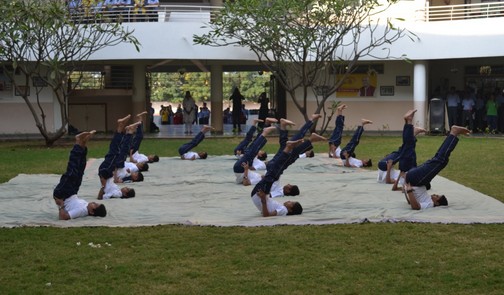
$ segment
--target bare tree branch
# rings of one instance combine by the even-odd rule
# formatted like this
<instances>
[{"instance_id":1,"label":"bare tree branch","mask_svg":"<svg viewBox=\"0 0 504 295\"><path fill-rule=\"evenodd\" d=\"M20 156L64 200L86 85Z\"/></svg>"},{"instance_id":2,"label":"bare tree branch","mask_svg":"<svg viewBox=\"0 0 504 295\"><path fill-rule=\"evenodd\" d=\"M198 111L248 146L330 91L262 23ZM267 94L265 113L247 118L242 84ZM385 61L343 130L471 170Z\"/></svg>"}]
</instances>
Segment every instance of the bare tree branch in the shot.
<instances>
[{"instance_id":1,"label":"bare tree branch","mask_svg":"<svg viewBox=\"0 0 504 295\"><path fill-rule=\"evenodd\" d=\"M317 113L330 114L325 111L325 105L328 98L334 94L343 82L355 69L357 62L364 57L372 57L378 59L391 58L389 48L391 44L410 33L402 29L394 27L389 19L381 20L377 17L397 0L391 0L384 5L375 0L346 0L334 1L292 0L274 1L243 0L232 2L226 2L225 7L208 26L209 32L205 34L192 36L195 43L211 46L238 46L247 48L255 54L261 64L273 72L305 119L308 120L307 107L308 98L314 87L328 86L321 99L316 95ZM381 51L381 56L375 53Z\"/></svg>"},{"instance_id":2,"label":"bare tree branch","mask_svg":"<svg viewBox=\"0 0 504 295\"><path fill-rule=\"evenodd\" d=\"M40 80L51 89L60 107L61 126L55 126L56 131L52 132L48 128L46 111L42 102L41 90L36 87L29 97L26 92L21 95L33 117L37 128L49 146L66 133L68 121L67 105L69 90L66 86L69 75L74 71L79 70L80 66L96 52L110 46L114 46L123 42L133 44L138 51L139 45L138 41L133 35L133 31L126 30L120 23L104 23L99 13L82 14L82 15L71 14L64 1L55 0L51 1L27 0L0 0L0 14L3 18L0 22L0 66L15 88L19 91L19 86L28 85L35 78ZM23 82L13 74L17 71L23 78Z\"/></svg>"}]
</instances>

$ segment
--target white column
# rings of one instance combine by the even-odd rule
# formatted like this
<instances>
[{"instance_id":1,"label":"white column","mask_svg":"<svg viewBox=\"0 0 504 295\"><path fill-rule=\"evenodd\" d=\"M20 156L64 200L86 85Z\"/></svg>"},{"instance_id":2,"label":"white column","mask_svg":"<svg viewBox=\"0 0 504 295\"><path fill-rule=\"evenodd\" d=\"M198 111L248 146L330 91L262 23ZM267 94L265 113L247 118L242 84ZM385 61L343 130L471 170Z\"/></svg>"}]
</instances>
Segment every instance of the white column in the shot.
<instances>
[{"instance_id":1,"label":"white column","mask_svg":"<svg viewBox=\"0 0 504 295\"><path fill-rule=\"evenodd\" d=\"M210 92L211 112L211 124L215 129L215 133L219 134L223 134L223 73L222 66L218 65L210 65L210 71L211 75L210 80L211 94Z\"/></svg>"},{"instance_id":2,"label":"white column","mask_svg":"<svg viewBox=\"0 0 504 295\"><path fill-rule=\"evenodd\" d=\"M414 119L414 125L423 128L427 129L427 121L428 115L427 111L428 99L427 89L428 85L427 86L428 61L414 61L413 87L413 92L414 108L417 109L417 112Z\"/></svg>"},{"instance_id":3,"label":"white column","mask_svg":"<svg viewBox=\"0 0 504 295\"><path fill-rule=\"evenodd\" d=\"M134 63L134 79L133 84L132 105L131 103L132 109L132 114L133 116L146 110L147 110L146 91L146 68L145 64L141 63ZM149 118L144 117L144 129L149 127L148 122Z\"/></svg>"}]
</instances>

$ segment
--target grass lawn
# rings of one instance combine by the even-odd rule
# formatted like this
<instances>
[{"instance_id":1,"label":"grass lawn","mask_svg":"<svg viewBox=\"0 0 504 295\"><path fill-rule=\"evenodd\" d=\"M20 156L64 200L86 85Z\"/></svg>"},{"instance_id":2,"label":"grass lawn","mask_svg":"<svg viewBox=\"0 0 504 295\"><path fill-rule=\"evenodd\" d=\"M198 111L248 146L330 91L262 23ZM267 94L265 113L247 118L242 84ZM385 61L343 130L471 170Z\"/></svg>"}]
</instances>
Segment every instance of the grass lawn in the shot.
<instances>
[{"instance_id":1,"label":"grass lawn","mask_svg":"<svg viewBox=\"0 0 504 295\"><path fill-rule=\"evenodd\" d=\"M0 294L317 294L504 294L504 224L481 225L391 223L343 225L254 227L207 227L172 225L131 228L0 228ZM462 137L442 175L504 202L504 172L503 161L504 140L482 137ZM72 141L62 142L52 148L44 148L42 142L0 142L0 182L5 182L20 173L64 173ZM380 158L401 145L400 137L364 136L356 152L359 157L371 157L376 164ZM166 139L145 139L141 148L142 153L156 153L163 157L177 155L177 147L186 140ZM199 150L207 150L211 156L230 154L241 138L209 138L202 143ZM418 164L433 156L444 137L419 137L417 145ZM108 140L91 140L88 157L103 157L108 147ZM315 152L327 153L326 143L316 143ZM277 146L271 142L265 147L271 156Z\"/></svg>"}]
</instances>

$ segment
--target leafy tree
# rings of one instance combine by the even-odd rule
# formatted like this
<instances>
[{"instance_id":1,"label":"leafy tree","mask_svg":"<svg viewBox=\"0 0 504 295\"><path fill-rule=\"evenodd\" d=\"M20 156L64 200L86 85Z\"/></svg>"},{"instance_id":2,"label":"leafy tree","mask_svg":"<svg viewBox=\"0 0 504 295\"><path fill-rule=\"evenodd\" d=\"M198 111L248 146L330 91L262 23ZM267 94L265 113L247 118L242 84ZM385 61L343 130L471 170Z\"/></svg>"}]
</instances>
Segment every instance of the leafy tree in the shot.
<instances>
[{"instance_id":1,"label":"leafy tree","mask_svg":"<svg viewBox=\"0 0 504 295\"><path fill-rule=\"evenodd\" d=\"M129 31L123 28L120 20L116 22L109 22L99 13L92 10L95 1L90 0L85 2L87 6L78 9L69 8L64 1L56 0L47 1L33 0L0 0L0 14L3 18L0 22L0 65L4 73L25 102L32 114L39 131L45 139L46 145L50 146L57 140L66 133L68 122L67 104L69 94L80 81L68 81L72 71L79 71L83 61L88 60L91 55L107 46L114 46L122 42L132 43L139 51L139 43L133 35L133 31ZM50 131L47 120L47 108L54 108L44 104L42 92L48 88L52 91L52 95L59 105L59 109L61 120L61 126L54 126L55 132ZM31 97L19 86L28 85L35 80L39 82L34 83ZM14 73L18 74L21 78L16 78Z\"/></svg>"},{"instance_id":2,"label":"leafy tree","mask_svg":"<svg viewBox=\"0 0 504 295\"><path fill-rule=\"evenodd\" d=\"M210 100L210 81L211 77L209 73L193 72L189 72L182 75L178 73L152 73L152 88L151 101L167 101L177 103L181 103L186 91L190 91L197 102L202 102ZM232 88L236 86L240 88L241 93L245 96L246 100L256 100L260 93L266 91L265 83L269 82L270 76L265 73L259 76L258 72L225 72L223 75L223 88L224 100L228 99L232 92Z\"/></svg>"},{"instance_id":3,"label":"leafy tree","mask_svg":"<svg viewBox=\"0 0 504 295\"><path fill-rule=\"evenodd\" d=\"M308 94L313 91L316 97L317 106L316 113L325 112L325 103L355 68L358 61L364 57L390 58L390 51L384 49L379 56L376 49L383 49L404 36L412 37L406 30L394 27L390 19L380 20L378 16L397 0L378 1L374 0L278 0L274 1L254 0L225 1L225 6L208 26L209 32L202 35L193 35L193 41L197 44L216 46L240 46L250 49L257 57L260 63L274 73L277 80L284 88L301 114L308 120L307 107Z\"/></svg>"}]
</instances>

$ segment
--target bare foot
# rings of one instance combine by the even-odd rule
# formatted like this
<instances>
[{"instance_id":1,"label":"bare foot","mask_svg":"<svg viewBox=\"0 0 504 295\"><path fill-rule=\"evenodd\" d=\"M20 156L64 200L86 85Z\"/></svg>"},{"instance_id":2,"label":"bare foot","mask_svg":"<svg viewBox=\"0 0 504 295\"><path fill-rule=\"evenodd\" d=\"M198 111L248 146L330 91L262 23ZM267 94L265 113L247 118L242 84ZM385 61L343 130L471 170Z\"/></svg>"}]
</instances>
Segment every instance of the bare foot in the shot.
<instances>
[{"instance_id":1,"label":"bare foot","mask_svg":"<svg viewBox=\"0 0 504 295\"><path fill-rule=\"evenodd\" d=\"M322 117L322 115L320 114L312 114L311 119L311 121L315 121Z\"/></svg>"},{"instance_id":2,"label":"bare foot","mask_svg":"<svg viewBox=\"0 0 504 295\"><path fill-rule=\"evenodd\" d=\"M92 130L88 132L88 134L85 139L87 143L87 141L96 133L96 130Z\"/></svg>"},{"instance_id":3,"label":"bare foot","mask_svg":"<svg viewBox=\"0 0 504 295\"><path fill-rule=\"evenodd\" d=\"M280 128L283 130L285 130L287 126L295 126L295 123L286 119L282 118L280 120Z\"/></svg>"},{"instance_id":4,"label":"bare foot","mask_svg":"<svg viewBox=\"0 0 504 295\"><path fill-rule=\"evenodd\" d=\"M265 119L266 123L271 123L269 124L273 123L277 123L279 121L275 118L268 117Z\"/></svg>"},{"instance_id":5,"label":"bare foot","mask_svg":"<svg viewBox=\"0 0 504 295\"><path fill-rule=\"evenodd\" d=\"M128 115L125 117L117 120L117 132L123 132L125 128L127 123L129 120L131 116L132 115Z\"/></svg>"},{"instance_id":6,"label":"bare foot","mask_svg":"<svg viewBox=\"0 0 504 295\"><path fill-rule=\"evenodd\" d=\"M83 132L79 133L79 134L75 136L76 141L81 141L86 137L89 132Z\"/></svg>"},{"instance_id":7,"label":"bare foot","mask_svg":"<svg viewBox=\"0 0 504 295\"><path fill-rule=\"evenodd\" d=\"M311 133L310 138L309 136L309 140L313 143L314 142L323 141L327 141L327 138L324 137L315 133Z\"/></svg>"},{"instance_id":8,"label":"bare foot","mask_svg":"<svg viewBox=\"0 0 504 295\"><path fill-rule=\"evenodd\" d=\"M141 122L136 122L127 126L126 127L125 129L126 133L130 134L134 134L137 128L137 126L141 124Z\"/></svg>"},{"instance_id":9,"label":"bare foot","mask_svg":"<svg viewBox=\"0 0 504 295\"><path fill-rule=\"evenodd\" d=\"M135 116L140 119L141 119L141 117L145 116L149 113L146 111L144 111L140 113Z\"/></svg>"},{"instance_id":10,"label":"bare foot","mask_svg":"<svg viewBox=\"0 0 504 295\"><path fill-rule=\"evenodd\" d=\"M214 130L214 129L213 127L208 125L204 125L202 129L201 128L201 132L206 133L207 131Z\"/></svg>"},{"instance_id":11,"label":"bare foot","mask_svg":"<svg viewBox=\"0 0 504 295\"><path fill-rule=\"evenodd\" d=\"M370 120L365 119L361 119L362 126L369 124L370 124L374 123Z\"/></svg>"},{"instance_id":12,"label":"bare foot","mask_svg":"<svg viewBox=\"0 0 504 295\"><path fill-rule=\"evenodd\" d=\"M458 136L460 134L466 134L466 135L471 133L470 130L464 127L459 126L455 125L454 124L451 128L450 133L451 134L455 136Z\"/></svg>"},{"instance_id":13,"label":"bare foot","mask_svg":"<svg viewBox=\"0 0 504 295\"><path fill-rule=\"evenodd\" d=\"M417 110L415 108L414 110L410 110L404 115L404 119L407 124L411 124L413 120L414 114L415 114Z\"/></svg>"},{"instance_id":14,"label":"bare foot","mask_svg":"<svg viewBox=\"0 0 504 295\"><path fill-rule=\"evenodd\" d=\"M76 145L77 144L81 146L84 147L86 146L88 141L92 136L92 135L96 133L95 129L91 131L87 132L82 132L75 136L76 141Z\"/></svg>"},{"instance_id":15,"label":"bare foot","mask_svg":"<svg viewBox=\"0 0 504 295\"><path fill-rule=\"evenodd\" d=\"M343 111L344 110L348 107L344 104L343 104L339 106L338 105L337 112L338 115L342 115Z\"/></svg>"},{"instance_id":16,"label":"bare foot","mask_svg":"<svg viewBox=\"0 0 504 295\"><path fill-rule=\"evenodd\" d=\"M416 136L421 133L425 133L428 132L424 129L419 127L414 127L414 135Z\"/></svg>"},{"instance_id":17,"label":"bare foot","mask_svg":"<svg viewBox=\"0 0 504 295\"><path fill-rule=\"evenodd\" d=\"M284 151L288 152L292 151L292 149L300 144L305 140L303 139L297 139L299 140L292 141L288 141L286 142L286 146L284 150Z\"/></svg>"},{"instance_id":18,"label":"bare foot","mask_svg":"<svg viewBox=\"0 0 504 295\"><path fill-rule=\"evenodd\" d=\"M271 127L264 128L261 134L261 135L265 137L275 130L278 129L274 126L269 126Z\"/></svg>"},{"instance_id":19,"label":"bare foot","mask_svg":"<svg viewBox=\"0 0 504 295\"><path fill-rule=\"evenodd\" d=\"M260 122L264 122L265 121L261 119L257 119L257 118L253 120L253 125L255 125Z\"/></svg>"}]
</instances>

